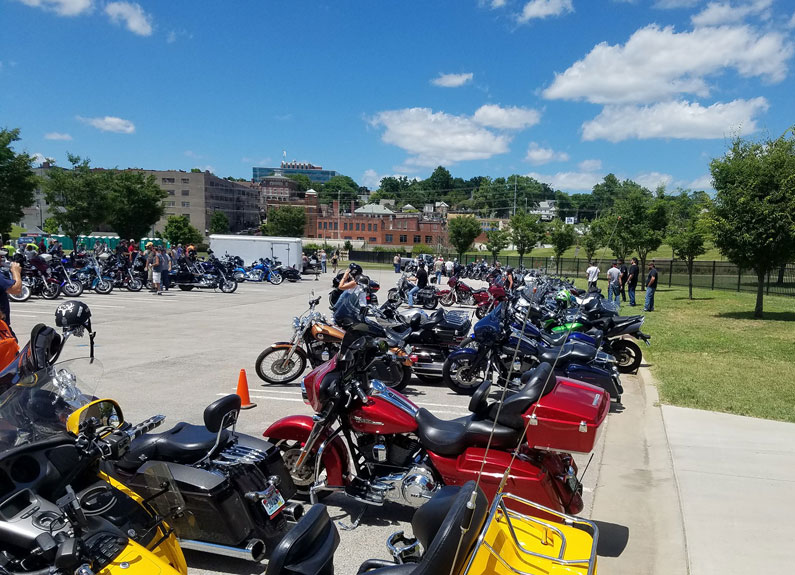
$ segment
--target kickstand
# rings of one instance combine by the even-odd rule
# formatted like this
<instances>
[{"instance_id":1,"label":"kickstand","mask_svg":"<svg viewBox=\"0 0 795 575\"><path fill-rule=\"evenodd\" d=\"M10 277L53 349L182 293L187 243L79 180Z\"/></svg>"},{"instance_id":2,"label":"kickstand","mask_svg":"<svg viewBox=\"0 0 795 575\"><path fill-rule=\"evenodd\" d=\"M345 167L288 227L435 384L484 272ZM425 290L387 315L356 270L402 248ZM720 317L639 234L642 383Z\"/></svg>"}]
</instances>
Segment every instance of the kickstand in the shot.
<instances>
[{"instance_id":1,"label":"kickstand","mask_svg":"<svg viewBox=\"0 0 795 575\"><path fill-rule=\"evenodd\" d=\"M361 511L356 518L351 524L346 524L339 520L337 523L342 530L347 531L351 531L356 529L359 525L363 517L369 506L368 504L362 504L362 508Z\"/></svg>"}]
</instances>

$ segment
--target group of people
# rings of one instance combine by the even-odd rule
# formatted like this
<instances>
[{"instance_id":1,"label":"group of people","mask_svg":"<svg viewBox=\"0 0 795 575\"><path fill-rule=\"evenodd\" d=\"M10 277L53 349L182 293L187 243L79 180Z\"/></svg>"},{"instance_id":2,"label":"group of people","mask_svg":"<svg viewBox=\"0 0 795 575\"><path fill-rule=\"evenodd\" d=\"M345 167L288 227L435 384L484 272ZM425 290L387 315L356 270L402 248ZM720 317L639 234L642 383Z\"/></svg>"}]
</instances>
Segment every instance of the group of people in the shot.
<instances>
[{"instance_id":1,"label":"group of people","mask_svg":"<svg viewBox=\"0 0 795 575\"><path fill-rule=\"evenodd\" d=\"M632 257L629 266L625 264L623 259L614 260L606 273L608 282L608 290L607 299L619 306L629 298L629 306L636 306L636 289L640 272L637 258ZM654 311L655 295L658 284L658 273L655 264L652 260L648 265L648 272L646 280L646 291L643 312L649 312ZM592 261L586 271L589 292L595 290L601 271L596 262Z\"/></svg>"},{"instance_id":2,"label":"group of people","mask_svg":"<svg viewBox=\"0 0 795 575\"><path fill-rule=\"evenodd\" d=\"M311 258L320 264L321 273L327 273L327 266L330 260L332 268L332 273L336 274L338 265L340 260L340 254L339 249L334 250L329 259L327 252L323 249L313 252ZM303 259L304 269L308 266L311 257L304 254Z\"/></svg>"}]
</instances>

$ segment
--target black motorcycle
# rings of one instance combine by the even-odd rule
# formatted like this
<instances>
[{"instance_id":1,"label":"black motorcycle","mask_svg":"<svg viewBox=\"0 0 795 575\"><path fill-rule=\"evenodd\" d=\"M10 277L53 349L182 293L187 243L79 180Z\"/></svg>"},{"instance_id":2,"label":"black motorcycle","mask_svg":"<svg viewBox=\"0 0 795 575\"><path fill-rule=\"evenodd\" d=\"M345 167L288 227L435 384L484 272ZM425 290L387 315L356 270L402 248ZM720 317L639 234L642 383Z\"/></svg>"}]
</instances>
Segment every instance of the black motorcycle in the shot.
<instances>
[{"instance_id":1,"label":"black motorcycle","mask_svg":"<svg viewBox=\"0 0 795 575\"><path fill-rule=\"evenodd\" d=\"M61 292L60 281L53 276L49 268L49 263L52 258L50 254L34 255L29 261L20 254L16 254L14 259L21 265L22 291L18 294L9 294L9 298L13 301L20 302L27 301L33 294L50 300L58 298Z\"/></svg>"},{"instance_id":2,"label":"black motorcycle","mask_svg":"<svg viewBox=\"0 0 795 575\"><path fill-rule=\"evenodd\" d=\"M429 285L414 294L414 302L429 310L435 309L438 305L439 301L438 295L433 287ZM408 292L415 286L409 282L404 275L398 281L397 287L390 289L387 296L389 301L399 303L408 303Z\"/></svg>"},{"instance_id":3,"label":"black motorcycle","mask_svg":"<svg viewBox=\"0 0 795 575\"><path fill-rule=\"evenodd\" d=\"M222 263L214 257L210 251L206 260L182 257L177 263L176 268L172 265L170 280L173 285L177 285L181 291L190 291L195 288L202 289L219 289L224 293L233 293L237 288L238 282L226 272Z\"/></svg>"}]
</instances>

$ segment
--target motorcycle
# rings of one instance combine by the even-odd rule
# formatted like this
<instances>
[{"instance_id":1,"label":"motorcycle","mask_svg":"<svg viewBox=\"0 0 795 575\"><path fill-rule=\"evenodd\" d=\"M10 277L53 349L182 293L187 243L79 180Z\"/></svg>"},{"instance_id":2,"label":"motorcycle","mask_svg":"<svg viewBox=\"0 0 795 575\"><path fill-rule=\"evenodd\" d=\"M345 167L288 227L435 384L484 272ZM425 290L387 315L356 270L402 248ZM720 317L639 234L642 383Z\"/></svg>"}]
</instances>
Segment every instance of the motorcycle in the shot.
<instances>
[{"instance_id":1,"label":"motorcycle","mask_svg":"<svg viewBox=\"0 0 795 575\"><path fill-rule=\"evenodd\" d=\"M329 323L325 316L315 310L321 297L314 297L309 302L309 309L300 316L293 319L294 334L289 342L277 342L268 347L258 356L255 366L257 374L263 381L273 384L284 384L292 382L304 372L308 363L314 369L328 360L337 353L345 335L345 331ZM411 352L402 348L403 342L401 338L405 333L392 333L392 355L375 364L373 373L393 389L403 389L410 383L413 363ZM381 337L387 338L387 332L382 329Z\"/></svg>"},{"instance_id":2,"label":"motorcycle","mask_svg":"<svg viewBox=\"0 0 795 575\"><path fill-rule=\"evenodd\" d=\"M409 282L405 275L398 280L398 286L390 289L387 297L389 301L401 303L408 303L408 294L409 290L413 289L414 285ZM439 302L439 298L433 287L430 285L415 293L414 300L417 304L422 305L423 308L431 310L436 308Z\"/></svg>"},{"instance_id":3,"label":"motorcycle","mask_svg":"<svg viewBox=\"0 0 795 575\"><path fill-rule=\"evenodd\" d=\"M52 258L50 254L35 255L29 262L20 253L20 257L15 258L21 264L22 290L20 294L8 294L9 299L16 302L23 302L29 299L33 295L37 295L49 300L57 299L60 294L61 288L61 282L51 274L48 265Z\"/></svg>"},{"instance_id":4,"label":"motorcycle","mask_svg":"<svg viewBox=\"0 0 795 575\"><path fill-rule=\"evenodd\" d=\"M380 283L367 276L362 275L359 279L358 284L364 289L366 296L366 302L368 306L377 306L379 302L376 294L380 289ZM337 288L340 283L345 272L341 270L332 280L332 285L333 289L329 294L329 307L333 310L337 300L343 292Z\"/></svg>"},{"instance_id":5,"label":"motorcycle","mask_svg":"<svg viewBox=\"0 0 795 575\"><path fill-rule=\"evenodd\" d=\"M213 257L212 253L208 252L208 261L201 261L183 257L177 262L176 271L172 270L170 278L172 284L177 285L181 291L190 291L195 288L202 289L219 289L224 293L233 293L237 288L238 282L224 271L222 264Z\"/></svg>"},{"instance_id":6,"label":"motorcycle","mask_svg":"<svg viewBox=\"0 0 795 575\"><path fill-rule=\"evenodd\" d=\"M385 351L385 346L375 344L361 325L351 325L338 355L306 376L302 388L305 402L313 408L315 416L294 415L283 418L267 428L263 435L281 449L299 493L315 502L320 495L338 491L367 504L380 505L388 501L417 507L445 485L457 485L475 478L484 465L480 485L491 499L497 492L505 469L512 467L506 484L511 492L555 510L576 513L582 509L581 486L576 476L577 465L568 451L590 452L609 409L609 396L602 390L578 381L552 377L551 367L546 365L524 375L525 387L505 400L497 421L498 403L488 403L489 382L482 384L470 403L471 415L451 421L440 420L399 393L368 377L368 366ZM524 436L527 417L536 422ZM486 445L492 449L484 461ZM546 398L543 404L536 405L543 394ZM512 454L518 448L519 456L514 461Z\"/></svg>"},{"instance_id":7,"label":"motorcycle","mask_svg":"<svg viewBox=\"0 0 795 575\"><path fill-rule=\"evenodd\" d=\"M277 259L272 265L274 270L278 273L285 279L291 282L296 282L302 280L302 276L300 271L293 267L283 265Z\"/></svg>"},{"instance_id":8,"label":"motorcycle","mask_svg":"<svg viewBox=\"0 0 795 575\"><path fill-rule=\"evenodd\" d=\"M76 256L74 260L75 266L74 278L82 283L85 290L90 290L92 289L101 294L108 294L112 292L114 287L113 278L103 273L97 257L84 253ZM100 258L107 259L111 255L106 253L99 256Z\"/></svg>"},{"instance_id":9,"label":"motorcycle","mask_svg":"<svg viewBox=\"0 0 795 575\"><path fill-rule=\"evenodd\" d=\"M107 261L103 269L105 275L112 278L113 284L115 288L121 288L123 287L129 291L138 292L143 288L143 283L133 272L133 267L127 264L127 258L122 259L123 256L112 256Z\"/></svg>"},{"instance_id":10,"label":"motorcycle","mask_svg":"<svg viewBox=\"0 0 795 575\"><path fill-rule=\"evenodd\" d=\"M61 293L68 297L78 297L83 294L84 288L82 282L78 281L75 276L73 269L71 273L66 269L65 265L69 260L66 258L54 258L51 263L51 270L53 277L59 281Z\"/></svg>"},{"instance_id":11,"label":"motorcycle","mask_svg":"<svg viewBox=\"0 0 795 575\"><path fill-rule=\"evenodd\" d=\"M472 305L478 305L489 300L489 295L487 289L474 289L465 283L457 276L453 276L448 279L447 285L451 288L448 290L438 290L439 302L444 306L449 306L457 303L461 305L471 306Z\"/></svg>"},{"instance_id":12,"label":"motorcycle","mask_svg":"<svg viewBox=\"0 0 795 575\"><path fill-rule=\"evenodd\" d=\"M487 315L498 305L507 300L507 294L503 286L496 284L491 284L486 291L488 297L480 299L477 304L475 314L478 319L482 319Z\"/></svg>"},{"instance_id":13,"label":"motorcycle","mask_svg":"<svg viewBox=\"0 0 795 575\"><path fill-rule=\"evenodd\" d=\"M0 431L10 447L0 452L0 467L3 471L3 493L0 505L0 553L3 557L0 572L12 574L73 573L83 575L102 572L110 575L159 573L163 575L187 574L186 563L172 530L147 502L134 492L97 471L99 462L122 457L133 439L161 423L157 417L123 430L124 419L118 406L110 400L96 400L74 410L72 398L63 396L73 375L61 366L48 366L6 391L0 398ZM66 433L62 418L68 415L66 427L73 433ZM60 430L51 429L54 422L58 423Z\"/></svg>"}]
</instances>

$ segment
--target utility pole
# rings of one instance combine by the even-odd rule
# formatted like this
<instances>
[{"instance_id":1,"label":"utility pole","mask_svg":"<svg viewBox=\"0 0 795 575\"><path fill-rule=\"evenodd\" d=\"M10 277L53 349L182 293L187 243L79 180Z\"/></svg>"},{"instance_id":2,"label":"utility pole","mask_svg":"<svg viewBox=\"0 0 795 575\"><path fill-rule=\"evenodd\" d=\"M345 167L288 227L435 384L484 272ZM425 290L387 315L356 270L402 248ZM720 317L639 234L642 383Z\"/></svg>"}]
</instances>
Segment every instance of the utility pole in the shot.
<instances>
[{"instance_id":1,"label":"utility pole","mask_svg":"<svg viewBox=\"0 0 795 575\"><path fill-rule=\"evenodd\" d=\"M514 178L514 191L513 212L514 217L516 214L516 210L517 190L517 176L515 173Z\"/></svg>"},{"instance_id":2,"label":"utility pole","mask_svg":"<svg viewBox=\"0 0 795 575\"><path fill-rule=\"evenodd\" d=\"M340 239L340 229L341 225L340 218L341 204L340 206L341 196L341 190L338 190L338 203L337 207L338 211L337 216L337 227L338 243ZM338 247L339 249L339 244Z\"/></svg>"}]
</instances>

